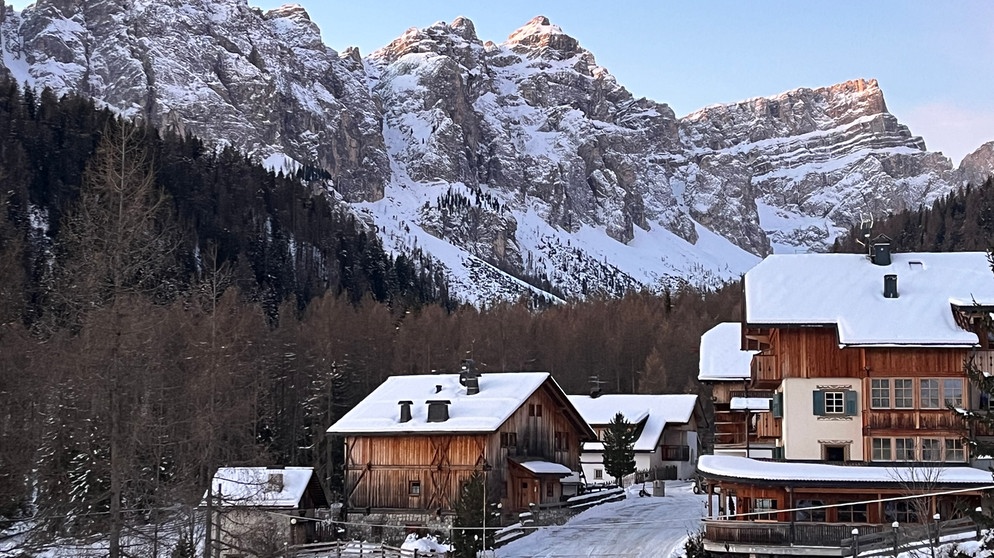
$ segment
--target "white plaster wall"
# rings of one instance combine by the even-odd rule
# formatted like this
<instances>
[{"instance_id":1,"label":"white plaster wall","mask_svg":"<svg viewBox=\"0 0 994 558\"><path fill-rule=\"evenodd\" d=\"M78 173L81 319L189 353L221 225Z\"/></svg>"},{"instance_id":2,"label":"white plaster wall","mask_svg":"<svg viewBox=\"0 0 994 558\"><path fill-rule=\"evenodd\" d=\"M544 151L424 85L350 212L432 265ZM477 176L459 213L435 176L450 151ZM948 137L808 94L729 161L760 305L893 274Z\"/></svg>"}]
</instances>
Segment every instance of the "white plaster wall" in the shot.
<instances>
[{"instance_id":1,"label":"white plaster wall","mask_svg":"<svg viewBox=\"0 0 994 558\"><path fill-rule=\"evenodd\" d=\"M789 460L822 460L822 442L848 442L848 460L863 460L862 427L862 416L863 396L861 382L855 378L786 378L782 383L784 406L784 416L782 426L782 437L785 447L784 457ZM813 410L813 392L822 388L850 389L857 392L857 415L849 417L829 416L815 416Z\"/></svg>"}]
</instances>

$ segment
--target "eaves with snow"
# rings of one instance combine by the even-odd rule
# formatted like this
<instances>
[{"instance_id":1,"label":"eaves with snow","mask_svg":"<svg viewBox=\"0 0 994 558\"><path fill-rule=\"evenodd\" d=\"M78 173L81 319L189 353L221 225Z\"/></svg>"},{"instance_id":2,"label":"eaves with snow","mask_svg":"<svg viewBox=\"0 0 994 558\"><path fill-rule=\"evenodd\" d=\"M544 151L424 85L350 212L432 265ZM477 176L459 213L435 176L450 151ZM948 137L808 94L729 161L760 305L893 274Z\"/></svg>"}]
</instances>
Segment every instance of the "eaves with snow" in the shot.
<instances>
[{"instance_id":1,"label":"eaves with snow","mask_svg":"<svg viewBox=\"0 0 994 558\"><path fill-rule=\"evenodd\" d=\"M970 347L978 344L977 335L960 327L954 319L954 310L994 306L994 280L987 254L983 252L955 253L894 253L888 265L876 265L864 254L806 254L769 256L745 275L746 327L836 326L841 346L905 346ZM886 275L896 278L896 298L884 297Z\"/></svg>"}]
</instances>

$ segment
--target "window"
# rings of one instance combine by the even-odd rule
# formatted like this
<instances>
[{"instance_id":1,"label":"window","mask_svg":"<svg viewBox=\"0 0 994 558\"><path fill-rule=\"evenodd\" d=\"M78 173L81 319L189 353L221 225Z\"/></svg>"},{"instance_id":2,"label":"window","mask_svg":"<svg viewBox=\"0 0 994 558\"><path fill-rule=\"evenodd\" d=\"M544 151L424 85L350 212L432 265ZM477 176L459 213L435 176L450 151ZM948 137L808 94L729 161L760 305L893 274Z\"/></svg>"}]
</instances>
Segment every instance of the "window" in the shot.
<instances>
[{"instance_id":1,"label":"window","mask_svg":"<svg viewBox=\"0 0 994 558\"><path fill-rule=\"evenodd\" d=\"M414 496L419 496L421 493L421 484L419 480L409 481L409 495Z\"/></svg>"},{"instance_id":2,"label":"window","mask_svg":"<svg viewBox=\"0 0 994 558\"><path fill-rule=\"evenodd\" d=\"M529 404L529 417L542 417L542 404Z\"/></svg>"},{"instance_id":3,"label":"window","mask_svg":"<svg viewBox=\"0 0 994 558\"><path fill-rule=\"evenodd\" d=\"M895 461L916 461L915 443L913 438L897 438L894 440L895 450Z\"/></svg>"},{"instance_id":4,"label":"window","mask_svg":"<svg viewBox=\"0 0 994 558\"><path fill-rule=\"evenodd\" d=\"M550 482L546 484L546 497L548 498L552 498L555 496L554 487L554 483Z\"/></svg>"},{"instance_id":5,"label":"window","mask_svg":"<svg viewBox=\"0 0 994 558\"><path fill-rule=\"evenodd\" d=\"M567 433L563 432L554 432L554 445L555 451L567 451L568 442L568 438Z\"/></svg>"},{"instance_id":6,"label":"window","mask_svg":"<svg viewBox=\"0 0 994 558\"><path fill-rule=\"evenodd\" d=\"M960 462L965 461L965 453L963 444L960 439L945 439L945 461L956 461Z\"/></svg>"},{"instance_id":7,"label":"window","mask_svg":"<svg viewBox=\"0 0 994 558\"><path fill-rule=\"evenodd\" d=\"M872 461L888 461L892 460L892 440L889 438L873 438L871 442L872 448Z\"/></svg>"},{"instance_id":8,"label":"window","mask_svg":"<svg viewBox=\"0 0 994 558\"><path fill-rule=\"evenodd\" d=\"M601 469L595 469L594 472L594 476L595 480L603 480L604 476L603 475L603 470Z\"/></svg>"},{"instance_id":9,"label":"window","mask_svg":"<svg viewBox=\"0 0 994 558\"><path fill-rule=\"evenodd\" d=\"M848 506L843 506L838 508L838 521L845 523L864 523L868 522L867 504L863 503L864 504L855 504Z\"/></svg>"},{"instance_id":10,"label":"window","mask_svg":"<svg viewBox=\"0 0 994 558\"><path fill-rule=\"evenodd\" d=\"M774 512L777 508L777 502L775 499L763 498L756 498L754 502L754 512L757 512L756 519L765 520L776 520L776 513L758 513L761 512Z\"/></svg>"},{"instance_id":11,"label":"window","mask_svg":"<svg viewBox=\"0 0 994 558\"><path fill-rule=\"evenodd\" d=\"M921 460L927 462L941 461L942 457L941 452L940 440L933 438L923 438L921 441Z\"/></svg>"},{"instance_id":12,"label":"window","mask_svg":"<svg viewBox=\"0 0 994 558\"><path fill-rule=\"evenodd\" d=\"M808 521L811 522L826 522L826 510L823 506L824 502L820 500L807 500L803 499L797 501L796 506L798 509L795 513L795 521L802 522ZM818 509L804 509L814 507Z\"/></svg>"},{"instance_id":13,"label":"window","mask_svg":"<svg viewBox=\"0 0 994 558\"><path fill-rule=\"evenodd\" d=\"M871 408L890 408L890 379L871 379Z\"/></svg>"},{"instance_id":14,"label":"window","mask_svg":"<svg viewBox=\"0 0 994 558\"><path fill-rule=\"evenodd\" d=\"M813 413L818 416L831 415L856 416L857 412L857 392L853 390L837 391L831 391L815 390L813 393Z\"/></svg>"},{"instance_id":15,"label":"window","mask_svg":"<svg viewBox=\"0 0 994 558\"><path fill-rule=\"evenodd\" d=\"M912 504L906 501L891 501L884 503L884 514L887 522L897 521L900 523L916 523L918 520Z\"/></svg>"},{"instance_id":16,"label":"window","mask_svg":"<svg viewBox=\"0 0 994 558\"><path fill-rule=\"evenodd\" d=\"M958 379L944 379L942 382L943 396L944 406L963 407L963 384L962 379L956 378Z\"/></svg>"},{"instance_id":17,"label":"window","mask_svg":"<svg viewBox=\"0 0 994 558\"><path fill-rule=\"evenodd\" d=\"M912 379L894 379L894 408L903 409L909 409L914 407L914 391Z\"/></svg>"},{"instance_id":18,"label":"window","mask_svg":"<svg viewBox=\"0 0 994 558\"><path fill-rule=\"evenodd\" d=\"M933 408L939 408L940 397L939 394L939 384L938 380L932 379L920 379L920 408L924 409Z\"/></svg>"},{"instance_id":19,"label":"window","mask_svg":"<svg viewBox=\"0 0 994 558\"><path fill-rule=\"evenodd\" d=\"M844 393L840 391L834 392L825 392L825 414L844 414L845 410L845 406Z\"/></svg>"},{"instance_id":20,"label":"window","mask_svg":"<svg viewBox=\"0 0 994 558\"><path fill-rule=\"evenodd\" d=\"M500 443L502 448L508 448L517 446L517 432L501 432L500 437Z\"/></svg>"}]
</instances>

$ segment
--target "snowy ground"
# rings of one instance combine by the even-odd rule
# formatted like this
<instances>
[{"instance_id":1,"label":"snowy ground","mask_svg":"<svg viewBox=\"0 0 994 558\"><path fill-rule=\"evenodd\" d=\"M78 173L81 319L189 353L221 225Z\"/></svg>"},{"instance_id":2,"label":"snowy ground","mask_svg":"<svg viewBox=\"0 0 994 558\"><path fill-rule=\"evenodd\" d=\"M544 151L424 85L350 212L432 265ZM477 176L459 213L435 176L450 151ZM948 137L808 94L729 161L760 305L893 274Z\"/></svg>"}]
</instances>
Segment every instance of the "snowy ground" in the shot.
<instances>
[{"instance_id":1,"label":"snowy ground","mask_svg":"<svg viewBox=\"0 0 994 558\"><path fill-rule=\"evenodd\" d=\"M603 504L579 514L563 525L546 527L496 550L496 558L523 558L528 557L561 558L578 556L632 558L669 558L682 555L687 537L700 529L700 519L705 513L705 496L693 494L690 481L666 481L665 497L638 497L639 484L629 490L627 500Z\"/></svg>"}]
</instances>

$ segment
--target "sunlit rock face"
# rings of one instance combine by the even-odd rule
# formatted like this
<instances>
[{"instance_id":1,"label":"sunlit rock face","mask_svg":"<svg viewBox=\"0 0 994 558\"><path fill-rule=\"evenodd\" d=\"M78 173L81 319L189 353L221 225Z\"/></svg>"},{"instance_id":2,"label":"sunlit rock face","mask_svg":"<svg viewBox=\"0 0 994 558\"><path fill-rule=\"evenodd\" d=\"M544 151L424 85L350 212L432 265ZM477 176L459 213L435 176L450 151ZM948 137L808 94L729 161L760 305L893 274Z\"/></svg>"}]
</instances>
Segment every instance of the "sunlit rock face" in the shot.
<instances>
[{"instance_id":1,"label":"sunlit rock face","mask_svg":"<svg viewBox=\"0 0 994 558\"><path fill-rule=\"evenodd\" d=\"M327 47L303 7L287 6L263 13L242 0L42 0L22 12L6 11L0 23L4 71L37 86L88 95L127 116L145 118L164 129L195 134L215 144L235 146L274 169L321 168L330 179L313 184L332 203L342 200L395 251L427 253L447 273L456 295L481 302L539 291L568 298L682 284L713 285L736 277L771 251L825 250L840 231L862 215L886 213L932 201L964 181L992 171L990 145L967 158L959 171L941 154L926 152L924 143L889 113L876 80L863 80L708 107L679 119L666 104L631 95L578 41L541 15L531 20L499 44L478 38L474 24L464 17L409 31L364 58L355 48L339 53Z\"/></svg>"}]
</instances>

